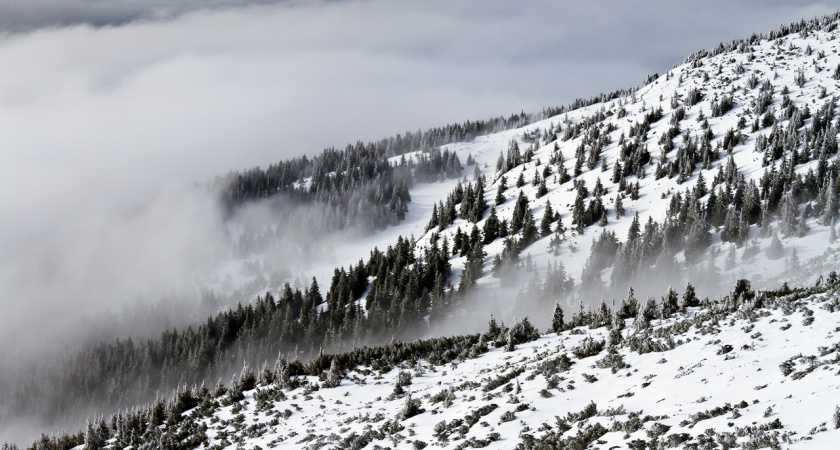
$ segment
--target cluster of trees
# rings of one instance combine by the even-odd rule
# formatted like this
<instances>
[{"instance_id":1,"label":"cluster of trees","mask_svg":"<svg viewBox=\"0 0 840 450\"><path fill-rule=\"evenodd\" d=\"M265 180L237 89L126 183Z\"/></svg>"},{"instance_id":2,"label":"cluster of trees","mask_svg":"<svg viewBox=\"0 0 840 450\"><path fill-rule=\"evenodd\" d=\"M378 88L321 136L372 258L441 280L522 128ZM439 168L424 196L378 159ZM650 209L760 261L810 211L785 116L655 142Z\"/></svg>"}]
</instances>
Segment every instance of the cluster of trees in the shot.
<instances>
[{"instance_id":1,"label":"cluster of trees","mask_svg":"<svg viewBox=\"0 0 840 450\"><path fill-rule=\"evenodd\" d=\"M433 205L432 215L426 227L426 232L436 227L441 230L454 223L459 215L463 219L475 224L483 218L483 214L487 209L488 205L485 199L484 194L486 181L484 176L479 176L474 183L468 183L466 187L459 181L455 188L447 197L445 202L441 201L436 205Z\"/></svg>"},{"instance_id":2,"label":"cluster of trees","mask_svg":"<svg viewBox=\"0 0 840 450\"><path fill-rule=\"evenodd\" d=\"M784 236L804 236L809 230L807 220L816 216L823 225L833 225L838 214L837 193L838 161L833 157L838 151L837 135L840 122L835 120L836 98L831 97L813 114L807 104L799 107L792 102L787 87L781 88L781 100L774 96L777 92L769 80L761 84L755 76L748 85L761 87L751 110L755 117L752 132L771 126L770 132L756 135L755 151L761 154L765 172L758 181L744 179L732 157L733 148L747 139L742 132L748 121L741 117L737 129L730 129L712 146L715 135L701 111L697 120L702 125L697 137L681 132L680 123L686 116L686 109L701 100L703 93L691 87L680 103L678 94L673 95L670 129L660 134L661 153L654 171L656 178L676 177L679 184L696 175L698 166L708 170L723 155L729 156L725 163L718 165L718 172L709 186L701 171L694 188L673 194L666 219L660 223L649 220L643 233L636 217L624 245L607 232L595 241L583 275L583 286L604 294L599 272L613 266L611 277L612 291L623 288L636 276L658 273L662 279L671 277L675 253L682 251L690 265L698 262L711 242L711 233L719 230L722 241L744 246L754 224L759 230L757 237L773 237L775 222ZM630 128L630 138L621 135L619 156L614 163L611 181L618 184L619 192L615 199L616 217L623 215L623 196L638 198L639 185L627 182L629 176L646 177L645 168L651 159L645 143L652 124L664 117L661 108L651 110ZM581 175L584 163L592 171L596 166L604 140L601 131L613 129L601 123L614 113L602 110L566 129L561 139L582 138L576 152L575 175ZM606 225L606 209L598 193L607 191L596 185L594 197L586 204L589 193L581 179L574 179L577 195L572 211L572 223L578 233L594 223ZM733 95L727 94L712 100L712 116L720 116L735 107ZM803 174L796 167L817 160L816 169ZM778 258L781 244L774 238L773 257ZM563 160L556 150L551 162Z\"/></svg>"},{"instance_id":3,"label":"cluster of trees","mask_svg":"<svg viewBox=\"0 0 840 450\"><path fill-rule=\"evenodd\" d=\"M176 449L204 446L208 439L201 422L223 406L235 405L244 398L243 392L260 387L253 397L259 411L270 411L273 402L287 399L294 391L306 393L338 386L349 371L362 367L385 373L422 360L434 366L483 355L491 345L509 351L541 335L526 317L508 327L491 317L484 333L406 342L394 342L385 346L359 348L336 354L320 352L306 363L279 355L271 366L264 364L258 371L246 364L225 384L220 381L214 385L180 383L168 398L161 396L141 406L89 420L82 431L49 436L44 434L29 447L39 450L67 450L82 445L87 449L100 448L111 439L117 448L153 445ZM837 288L840 277L833 272L814 287L792 289L785 285L776 291L755 292L747 280L738 280L727 295L717 300L698 297L693 286L688 283L681 295L671 288L661 297L639 301L631 289L618 305L603 302L592 308L582 306L566 320L562 308L556 305L548 332L561 332L583 327L593 329L605 327L610 331L606 340L586 340L570 352L580 358L598 354L608 347L613 351L597 364L615 363L616 367L626 367L620 358L613 357L616 348L625 347L638 354L668 350L678 346L677 335L705 322L722 323L733 313L755 315L760 308L783 308L792 310L800 299ZM406 398L406 404L413 406L413 414L401 413L398 421L423 412L422 402L414 400L402 387L411 384L411 372L399 370L393 394ZM688 308L702 308L698 313L669 326L652 329L651 323L686 312ZM502 374L488 382L487 391L503 385L522 370ZM454 396L451 388L441 393L436 401L446 401ZM565 354L556 360L559 365L567 367L574 363ZM19 450L15 444L2 444L2 450ZM232 421L237 433L249 432ZM625 332L629 320L632 324L632 333ZM287 418L294 413L289 412L275 416ZM569 413L569 420L577 420L575 413ZM550 372L556 366L552 364L544 369Z\"/></svg>"},{"instance_id":4,"label":"cluster of trees","mask_svg":"<svg viewBox=\"0 0 840 450\"><path fill-rule=\"evenodd\" d=\"M402 220L406 204L411 201L408 192L415 182L428 182L461 176L461 165L455 153L440 149L443 145L470 140L479 136L519 127L588 105L617 98L627 93L622 90L584 100L578 99L569 105L556 108L548 108L536 114L521 113L482 121L472 121L398 135L367 144L358 142L343 149L327 148L320 155L310 158L303 156L276 163L265 169L255 168L218 177L210 182L210 186L221 191L221 201L229 214L248 202L282 196L284 200L280 219L284 224L299 215L293 206L297 204L316 205L318 221L307 220L310 229L315 225L319 231L352 227L373 230ZM388 158L419 151L417 159L401 160L399 164L389 164Z\"/></svg>"},{"instance_id":5,"label":"cluster of trees","mask_svg":"<svg viewBox=\"0 0 840 450\"><path fill-rule=\"evenodd\" d=\"M414 166L414 178L419 182L432 182L449 178L456 178L460 177L463 169L456 152L445 149L442 151L436 147L427 153L420 153Z\"/></svg>"},{"instance_id":6,"label":"cluster of trees","mask_svg":"<svg viewBox=\"0 0 840 450\"><path fill-rule=\"evenodd\" d=\"M281 355L274 360L273 366L264 365L257 372L246 363L238 373L234 372L229 384L224 384L220 381L210 388L204 383L192 384L180 383L169 398L158 395L155 400L130 409L124 409L107 417L102 416L89 420L84 430L72 434L62 433L51 436L44 434L30 447L39 450L67 450L83 444L87 450L101 448L112 438L117 448L152 444L157 447L175 449L193 449L207 442L206 427L202 427L195 418L207 416L222 405L229 405L244 398L242 393L259 385L266 388L254 396L257 402L267 404L271 401L285 399L285 393L302 388L314 389L335 387L347 371L359 366L368 366L385 373L400 364L424 359L431 364L445 364L456 359L473 358L487 351L487 340L501 339L498 346L505 345L504 337L511 335L508 327L497 325L493 334L455 336L403 343L397 342L378 347L364 347L333 355L321 353L304 364L298 359L290 360ZM526 320L514 326L517 343L526 342L537 336ZM5 443L0 446L3 450L18 450L17 445ZM306 376L318 377L322 382L311 385ZM181 413L197 407L196 412L188 416Z\"/></svg>"},{"instance_id":7,"label":"cluster of trees","mask_svg":"<svg viewBox=\"0 0 840 450\"><path fill-rule=\"evenodd\" d=\"M411 198L409 191L414 184L415 161L403 158L396 164L390 163L383 149L375 145L359 143L355 146L349 146L343 151L328 149L311 160L304 156L275 164L264 170L256 168L240 173L232 173L212 181L219 188L227 213L232 214L241 206L251 201L270 199L278 223L282 223L284 229L299 226L310 231L323 232L352 228L370 231L394 224L403 219ZM433 178L458 176L451 165L434 167L438 171ZM424 163L423 168L425 178L433 167Z\"/></svg>"},{"instance_id":8,"label":"cluster of trees","mask_svg":"<svg viewBox=\"0 0 840 450\"><path fill-rule=\"evenodd\" d=\"M268 292L251 303L218 314L195 328L165 330L158 338L136 341L130 338L93 345L52 360L39 363L4 388L0 395L5 411L21 416L33 415L60 422L90 411L93 406L102 411L147 401L154 392L165 392L184 384L196 384L225 377L245 360L254 365L275 358L277 354L290 355L291 359L311 359L324 349L339 351L399 338L408 340L422 335L427 329L426 314L442 315L452 294L452 287L447 293L450 271L448 244L445 239L442 248L432 245L422 258L415 258L413 241L401 237L385 251L373 250L368 261L335 272L328 292L324 296L315 278L307 289L294 289L287 282L278 298ZM367 291L366 303L362 305L358 300Z\"/></svg>"},{"instance_id":9,"label":"cluster of trees","mask_svg":"<svg viewBox=\"0 0 840 450\"><path fill-rule=\"evenodd\" d=\"M269 408L272 401L287 399L286 393L303 388L306 392L337 387L347 372L361 366L385 373L407 363L412 365L421 359L432 365L442 365L453 361L477 357L486 352L490 343L510 349L539 337L539 333L526 317L508 327L491 318L486 333L471 335L462 335L405 342L393 341L385 346L360 347L340 353L330 354L320 352L305 363L296 358L290 359L280 353L270 367L266 362L256 371L246 362L240 371L234 371L229 383L225 385L221 379L209 389L205 382L180 382L168 398L158 395L155 400L130 409L123 409L107 417L101 415L89 420L84 430L73 434L61 433L53 436L43 434L31 447L38 450L68 450L83 444L86 449L100 449L111 439L118 448L151 444L165 448L190 449L207 444L206 427L201 426L197 419L209 416L221 406L227 406L244 399L243 392L262 386L261 390L253 396L259 408ZM401 388L411 383L410 372L400 371L395 391L410 398ZM262 309L270 309L273 300L268 296L259 302ZM0 447L4 450L18 450L17 445L5 443ZM116 362L114 358L107 356L100 361L106 364ZM182 413L197 407L192 414L186 415ZM265 313L250 311L252 315ZM307 377L318 377L316 382ZM412 416L407 413L402 419Z\"/></svg>"},{"instance_id":10,"label":"cluster of trees","mask_svg":"<svg viewBox=\"0 0 840 450\"><path fill-rule=\"evenodd\" d=\"M786 37L791 35L797 33L804 37L813 32L822 30L830 32L837 28L837 22L840 17L840 11L830 14L815 18L807 21L803 20L776 28L765 34L760 34L754 33L747 38L734 40L726 44L722 42L716 47L710 50L703 50L690 54L683 63L702 63L705 59L722 54L734 52L748 53L753 45L757 45L763 40L774 40Z\"/></svg>"}]
</instances>

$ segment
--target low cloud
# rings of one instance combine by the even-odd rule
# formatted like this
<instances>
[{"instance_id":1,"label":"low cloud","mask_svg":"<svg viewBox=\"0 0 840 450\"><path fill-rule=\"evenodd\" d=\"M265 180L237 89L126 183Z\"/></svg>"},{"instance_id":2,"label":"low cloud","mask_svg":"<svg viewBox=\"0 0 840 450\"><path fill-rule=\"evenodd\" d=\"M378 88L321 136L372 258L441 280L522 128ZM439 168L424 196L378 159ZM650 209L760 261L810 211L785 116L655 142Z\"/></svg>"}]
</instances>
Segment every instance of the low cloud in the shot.
<instances>
[{"instance_id":1,"label":"low cloud","mask_svg":"<svg viewBox=\"0 0 840 450\"><path fill-rule=\"evenodd\" d=\"M45 342L73 316L104 308L115 309L183 282L183 277L217 257L225 230L210 195L183 186L232 170L248 168L360 140L369 141L403 131L538 109L637 84L648 74L666 70L693 51L806 17L829 12L829 6L819 2L607 2L536 2L526 7L499 1L468 3L439 1L397 4L380 0L339 2L185 1L0 0L0 145L0 303L5 311L0 320L2 342Z\"/></svg>"}]
</instances>

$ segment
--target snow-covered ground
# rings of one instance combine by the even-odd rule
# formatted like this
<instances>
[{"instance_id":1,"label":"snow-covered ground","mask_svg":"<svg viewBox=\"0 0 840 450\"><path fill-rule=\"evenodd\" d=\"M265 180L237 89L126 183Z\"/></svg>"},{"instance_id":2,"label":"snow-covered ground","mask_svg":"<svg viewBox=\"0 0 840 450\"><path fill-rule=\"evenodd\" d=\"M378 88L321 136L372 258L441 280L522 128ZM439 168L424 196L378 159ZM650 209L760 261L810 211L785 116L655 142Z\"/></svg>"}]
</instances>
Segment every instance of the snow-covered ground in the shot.
<instances>
[{"instance_id":1,"label":"snow-covered ground","mask_svg":"<svg viewBox=\"0 0 840 450\"><path fill-rule=\"evenodd\" d=\"M553 433L556 439L542 448L558 448L559 441L589 436L593 448L645 448L637 440L681 447L713 441L726 448L737 446L744 448L835 448L838 437L834 417L840 386L840 338L838 322L840 295L834 290L800 299L794 295L775 297L758 309L750 301L729 312L712 312L717 308L694 308L665 320L652 320L650 329L637 329L630 319L623 324L621 345L609 346L610 329L582 327L541 336L510 351L492 346L482 355L436 366L423 358L385 371L362 365L346 372L337 388L323 387L323 378L307 377L304 386L284 391L279 401L276 385L265 385L244 393L245 399L224 407L216 401L211 413L185 412L207 427L208 444L229 448L362 448L351 445L366 439L370 448L422 448L422 443L441 448L480 447L510 449L521 443L530 446ZM576 355L587 340L608 344L590 356ZM422 411L405 419L401 415L409 396ZM400 373L412 375L402 394L393 394ZM254 397L259 390L274 400L259 402Z\"/></svg>"}]
</instances>

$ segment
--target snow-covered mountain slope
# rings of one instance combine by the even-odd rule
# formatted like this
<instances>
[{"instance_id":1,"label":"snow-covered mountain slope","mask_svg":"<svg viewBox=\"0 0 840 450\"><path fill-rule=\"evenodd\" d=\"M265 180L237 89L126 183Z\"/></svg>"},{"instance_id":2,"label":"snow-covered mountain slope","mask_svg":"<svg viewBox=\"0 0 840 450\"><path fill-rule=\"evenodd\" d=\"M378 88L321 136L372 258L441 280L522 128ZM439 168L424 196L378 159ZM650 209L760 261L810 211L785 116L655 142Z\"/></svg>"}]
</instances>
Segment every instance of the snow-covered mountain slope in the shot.
<instances>
[{"instance_id":1,"label":"snow-covered mountain slope","mask_svg":"<svg viewBox=\"0 0 840 450\"><path fill-rule=\"evenodd\" d=\"M702 175L703 193L694 197L707 223L713 211L706 209L711 196L738 185L723 182L732 163L738 168L734 178L743 177L742 187L755 182L762 203L772 196L768 185L778 172L799 175L802 180L820 178L826 166L836 167L837 129L835 97L840 87L840 61L835 17L814 30L752 38L712 52L697 55L640 88L619 97L582 108L524 127L449 146L463 155L472 154L488 181L484 195L491 207L503 175L506 179L505 201L495 205L499 219L511 221L519 192L527 196L536 224L541 223L547 203L561 217L567 232L558 236L561 245L551 249L552 234L522 249L521 258L531 255L537 273L520 276L514 286L501 295L499 280L487 275L477 285L500 298L513 296L534 278L544 280L547 266L560 263L579 286L593 241L605 231L613 232L624 245L635 212L643 229L649 219L664 225L677 193L683 201L697 190L698 181ZM797 198L793 214L804 222L803 232L788 232L779 219L782 209L772 207L748 225L738 240L723 239L724 223L711 223L708 250L690 259L680 247L655 269L667 277L645 273L619 283L611 281L612 267L606 267L598 274L607 288L598 292L608 298L632 286L649 294L690 281L705 295L718 296L737 278L747 277L759 286L772 287L785 280L795 283L810 282L837 266L837 247L824 213L825 198ZM574 232L573 211L578 191L574 184L584 182L589 192L584 205L589 203L599 180L605 192L602 196L607 225L594 224ZM473 225L459 216L452 225L432 229L419 240L421 247L429 245L432 236L453 241L458 228L468 234ZM518 144L523 162L508 170L495 170L498 158L507 157L512 143ZM489 272L494 256L503 250L502 238L486 246L485 273ZM764 258L777 231L784 251ZM722 211L732 210L738 218L741 197L732 197ZM539 196L539 184L548 166L545 195ZM562 182L558 175L561 164L572 179ZM625 215L616 217L616 201L620 196ZM467 259L462 258L452 261L457 273ZM783 192L802 188L786 181ZM767 147L772 140L779 147L774 155ZM575 175L577 155L581 155L580 175ZM522 188L513 184L521 176L525 179ZM482 230L488 215L475 224ZM628 156L641 153L642 163ZM561 163L550 163L561 154Z\"/></svg>"},{"instance_id":2,"label":"snow-covered mountain slope","mask_svg":"<svg viewBox=\"0 0 840 450\"><path fill-rule=\"evenodd\" d=\"M577 319L594 324L569 328L557 334L531 335L528 325L489 330L478 340L473 337L443 343L430 341L357 351L355 355L323 356L306 367L331 367L319 376L287 377L290 365L260 376L267 382L240 394L236 387L252 384L254 375L247 371L231 384L231 391L212 399L192 399L196 394L182 393L180 399L201 404L139 437L126 432L119 439L103 434L113 444L145 448L151 441L163 445L179 441L211 448L504 448L834 448L837 442L840 413L835 393L840 387L838 328L840 296L835 287L756 294L744 283L728 297L663 318L603 319L596 314ZM382 356L369 364L353 365L360 352ZM521 342L515 345L494 341L493 337ZM445 344L454 355L434 348Z\"/></svg>"},{"instance_id":3,"label":"snow-covered mountain slope","mask_svg":"<svg viewBox=\"0 0 840 450\"><path fill-rule=\"evenodd\" d=\"M609 230L624 244L635 212L643 228L648 219L663 224L675 195L693 192L702 174L706 193L695 199L705 207L712 192L723 185L719 177L732 161L746 184L755 180L765 201L765 188L760 181L768 169L790 165L794 148L798 154L792 172L803 176L820 170L820 152L826 149L826 161L834 169L837 124L835 98L840 82L836 18L826 18L811 31L771 33L698 54L641 87L524 127L446 146L464 161L472 155L477 164L465 167L463 183L473 182L476 170L488 179L483 196L497 210L498 218L510 222L519 191L527 197L536 223L540 224L547 204L559 215L567 230L552 249L552 236L545 236L522 250L522 258L530 255L541 280L549 264L563 263L568 274L579 286L594 238ZM737 245L721 240L722 223L711 224L711 246L702 257L691 261L678 249L674 253L670 275L652 283L649 277L620 284L600 295L614 296L632 286L650 293L691 280L704 295L719 295L737 278L747 277L759 286L772 287L784 279L794 283L812 281L820 274L837 267L836 245L829 243L830 227L823 222L823 199L798 200L797 215L804 216L809 231L802 236L786 233L779 235L784 253L772 259L762 257L771 244L773 233L758 233L763 218L755 220ZM426 230L433 207L455 189L454 179L414 187L407 217L400 225L366 237L329 244L327 257L311 265L299 264L288 279L316 277L326 286L335 268L352 264L374 247L384 248L395 242L398 235L417 238L419 256L433 235L452 242L458 228L468 234L473 224L458 216L451 225ZM602 196L607 226L590 225L578 231L572 222L578 183L584 183L588 191L585 206L594 196L593 190L599 180L604 189ZM523 275L507 289L500 290L499 280L488 275L478 281L479 288L491 289L499 299L515 295L535 276ZM784 133L795 136L772 161L765 157L767 140ZM820 110L831 109L818 141L808 135ZM485 273L489 273L494 256L503 250L503 238L486 246ZM508 157L513 142L519 147L520 160L498 171L498 159ZM238 286L252 280L237 276L239 262L228 266L219 278L232 274ZM505 201L496 205L494 199L503 176L506 180ZM466 258L452 260L455 286ZM546 194L538 197L539 183L547 166ZM601 272L602 281L610 288L611 267ZM622 217L615 216L618 196L625 212ZM279 279L256 288L276 289ZM558 177L561 164L570 178L564 181ZM781 213L772 207L769 216L771 224ZM644 162L632 161L628 155L639 152ZM482 231L489 211L476 224ZM576 175L577 155L583 153L582 163ZM695 153L687 160L680 149ZM622 176L614 178L617 162ZM270 266L266 266L265 279L270 278ZM521 175L525 185L514 185Z\"/></svg>"},{"instance_id":4,"label":"snow-covered mountain slope","mask_svg":"<svg viewBox=\"0 0 840 450\"><path fill-rule=\"evenodd\" d=\"M527 315L542 330L550 324L552 308L559 304L569 314L630 297L661 299L649 316L664 315L668 287L696 286L699 297L719 298L738 279L748 279L757 289L810 285L838 267L835 221L840 213L840 168L836 95L840 86L840 13L693 55L686 62L636 88L564 109L561 114L529 125L447 146L468 164L464 179L415 186L405 222L366 237L322 242L328 257L297 265L287 279L302 279L303 295L256 303L257 311L268 303L285 312L264 323L280 330L304 330L281 339L248 331L217 342L215 363L265 360L265 349L319 362L318 348L343 349L426 335L461 335L484 330L490 314L510 324ZM644 421L652 436L692 435L692 442L721 438L724 427L741 434L741 445L761 447L759 427L771 422L783 403L797 412L781 421L792 443L831 417L834 405L795 388L803 375L812 380L828 372L821 360L806 357L832 349L830 315L817 317L819 304L833 304L833 293L809 299L792 317L785 306L754 314L724 306L733 317L692 310L689 316L655 323L651 332L623 330L626 344L615 349L630 366L613 373L583 359L569 369L584 383L558 373L563 391L546 389L549 397L511 403L480 387L517 363L528 373L547 360L563 366L562 353L580 346L587 333L593 342L609 337L605 328L574 331L521 344L515 354L495 350L478 359L469 359L444 367L477 342L451 342L436 355L413 358L428 366L411 386L412 398L427 410L414 421L418 439L431 443L450 426L478 439L502 438L509 449L526 424L534 439L564 427L563 439L578 432L600 434L596 421L609 431L619 419L623 432L642 440L641 428L624 422ZM388 422L407 401L387 401L395 374L376 362L377 354L368 354L353 375L363 387L351 386L346 378L337 388L302 393L279 412L296 427L285 431L264 414L219 411L208 401L202 414L222 414L221 418L182 432L199 434L201 426L219 444L247 417L249 430L236 432L264 444L340 446L333 437L370 431L379 446L411 440L412 421ZM242 277L233 284L278 295L283 278L271 278L269 261L286 255L252 254L249 260L231 261L220 270ZM321 286L329 286L336 267L353 265L361 259L370 259L353 286L325 295L303 283L314 276ZM486 414L436 406L427 379L442 390L452 383L457 399L498 409ZM701 435L689 426L706 412L730 415L707 419L716 433ZM593 400L597 414L581 425L579 415L552 422L554 416L581 410ZM398 235L415 238L387 257L370 251L394 245ZM653 363L637 351L652 341L665 345ZM519 380L521 395L537 392L537 378ZM265 395L253 392L251 402L277 413ZM656 334L670 324L679 329L672 342ZM635 311L605 307L607 323L618 310L630 321ZM623 399L627 418L605 417ZM163 364L174 381L190 375ZM472 191L481 179L485 210ZM597 437L612 445L626 445L608 433ZM240 270L255 258L261 263L246 276ZM181 354L198 354L196 342L187 342ZM792 318L812 310L817 320ZM373 411L357 418L359 405ZM796 340L796 353L782 352ZM348 399L326 398L338 391ZM546 419L541 412L562 409ZM716 403L695 404L704 396ZM505 412L517 419L502 422ZM818 389L835 389L828 381Z\"/></svg>"},{"instance_id":5,"label":"snow-covered mountain slope","mask_svg":"<svg viewBox=\"0 0 840 450\"><path fill-rule=\"evenodd\" d=\"M691 281L702 295L719 296L738 278L748 278L757 286L771 288L784 281L808 283L838 266L837 248L824 213L826 201L824 183L838 178L836 97L840 82L837 17L830 16L750 38L691 56L682 64L634 89L604 96L585 107L564 109L562 114L522 127L446 146L464 161L471 157L476 163L464 168L463 186L473 183L478 172L487 179L483 196L501 220L512 222L518 194L523 193L537 225L542 221L548 203L564 224L565 233L551 233L520 249L523 269L527 258L532 265L512 282L502 283L490 273L494 258L505 249L503 237L484 246L483 278L477 279L479 297L492 296L503 311L515 315L511 298L534 282L544 283L548 268L562 264L578 293L593 243L607 230L626 248L628 232L637 212L643 235L649 219L657 224L661 235L669 218L686 226L686 215L674 218L674 204L697 192L698 180L702 177L702 194L692 198L709 229L708 247L689 258L681 242L666 251L648 253L628 277L614 276L612 261L595 270L601 285L587 292L592 300L622 296L630 286L643 296ZM233 279L233 286L249 285L251 294L279 288L282 281L307 280L313 276L327 286L335 268L354 264L374 247L382 249L396 242L396 236L416 237L416 255L421 256L433 237L452 245L458 229L468 234L474 225L458 213L451 224L428 228L433 206L443 203L456 186L454 179L414 187L405 222L365 237L329 241L320 250L326 257L296 265L284 279L272 277L270 256L257 254L243 260L228 262L213 279L212 288L223 289L222 279ZM598 216L584 227L575 226L574 207L581 183L586 189L582 205L588 209L598 182L604 188L598 196L607 222L602 227ZM795 219L802 219L801 231L791 232L778 220L782 215L778 192L794 192ZM755 209L741 220L743 195L755 182ZM467 257L454 257L452 285L457 286ZM740 228L737 238L725 236L729 210ZM261 262L263 273L244 276L243 264ZM777 234L782 250L764 258ZM712 196L726 203L712 219ZM499 204L494 201L503 178L508 186ZM475 225L483 232L490 211L485 211ZM779 189L767 186L784 173L787 177ZM798 174L806 185L806 193L790 178ZM574 308L577 296L567 295L561 301ZM546 193L541 196L539 182L544 181ZM690 230L677 228L680 235L688 235ZM510 151L516 143L518 158ZM416 154L403 155L411 162Z\"/></svg>"}]
</instances>

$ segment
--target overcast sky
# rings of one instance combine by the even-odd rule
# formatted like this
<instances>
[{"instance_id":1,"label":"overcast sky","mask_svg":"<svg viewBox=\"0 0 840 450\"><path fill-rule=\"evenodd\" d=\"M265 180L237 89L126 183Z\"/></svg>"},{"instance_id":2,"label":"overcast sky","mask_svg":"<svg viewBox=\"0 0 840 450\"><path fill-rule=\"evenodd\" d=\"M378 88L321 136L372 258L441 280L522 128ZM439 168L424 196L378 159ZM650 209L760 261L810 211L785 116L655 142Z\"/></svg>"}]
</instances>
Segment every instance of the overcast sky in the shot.
<instances>
[{"instance_id":1,"label":"overcast sky","mask_svg":"<svg viewBox=\"0 0 840 450\"><path fill-rule=\"evenodd\" d=\"M102 290L146 282L172 265L190 266L192 259L180 260L170 247L188 231L194 241L176 247L194 256L204 237L218 231L190 224L210 209L198 200L192 209L153 200L168 187L221 174L357 141L368 141L416 129L562 105L576 98L633 86L653 72L662 73L694 51L833 10L827 3L803 1L534 1L530 2L464 1L393 2L384 0L319 2L215 0L0 0L0 302L7 322L24 323L25 313L11 314L13 305L60 297L68 303L95 292L97 278L113 279ZM125 215L140 198L155 203L145 214ZM159 249L150 245L150 234L165 228ZM122 266L145 252L144 262L127 266L136 273L128 276ZM176 210L176 221L167 221L169 208Z\"/></svg>"}]
</instances>

